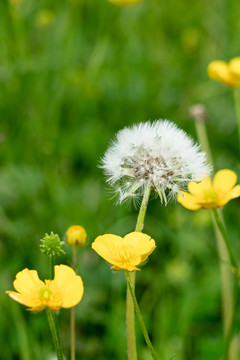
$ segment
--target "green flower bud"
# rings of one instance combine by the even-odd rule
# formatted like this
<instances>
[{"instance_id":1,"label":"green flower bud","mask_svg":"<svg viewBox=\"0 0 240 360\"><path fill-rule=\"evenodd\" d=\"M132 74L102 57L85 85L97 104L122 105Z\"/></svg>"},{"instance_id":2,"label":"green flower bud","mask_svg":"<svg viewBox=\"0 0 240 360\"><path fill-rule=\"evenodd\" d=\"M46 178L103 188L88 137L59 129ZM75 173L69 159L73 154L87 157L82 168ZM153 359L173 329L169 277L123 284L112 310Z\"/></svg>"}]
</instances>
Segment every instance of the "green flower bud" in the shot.
<instances>
[{"instance_id":1,"label":"green flower bud","mask_svg":"<svg viewBox=\"0 0 240 360\"><path fill-rule=\"evenodd\" d=\"M60 238L58 234L54 234L52 231L50 235L46 233L44 237L40 241L40 248L42 252L50 256L60 256L61 254L65 254L64 250L63 249L64 242L59 240L61 239Z\"/></svg>"}]
</instances>

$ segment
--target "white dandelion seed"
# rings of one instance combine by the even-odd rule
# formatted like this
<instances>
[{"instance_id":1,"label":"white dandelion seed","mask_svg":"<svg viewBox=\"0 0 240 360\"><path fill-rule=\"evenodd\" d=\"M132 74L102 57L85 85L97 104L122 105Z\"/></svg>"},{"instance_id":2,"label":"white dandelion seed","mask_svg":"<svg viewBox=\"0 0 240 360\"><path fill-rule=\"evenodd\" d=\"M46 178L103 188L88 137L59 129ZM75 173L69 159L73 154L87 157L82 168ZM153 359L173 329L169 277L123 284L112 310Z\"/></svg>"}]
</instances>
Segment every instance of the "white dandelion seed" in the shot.
<instances>
[{"instance_id":1,"label":"white dandelion seed","mask_svg":"<svg viewBox=\"0 0 240 360\"><path fill-rule=\"evenodd\" d=\"M125 128L117 133L116 138L112 143L102 159L102 166L107 176L107 182L114 187L119 196L118 200L120 203L129 198L135 197L139 195L143 195L147 188L154 191L159 195L161 202L167 204L168 199L176 196L180 191L185 189L189 181L209 175L210 169L206 162L206 156L187 134L173 123L167 120L158 120L151 123L150 121Z\"/></svg>"}]
</instances>

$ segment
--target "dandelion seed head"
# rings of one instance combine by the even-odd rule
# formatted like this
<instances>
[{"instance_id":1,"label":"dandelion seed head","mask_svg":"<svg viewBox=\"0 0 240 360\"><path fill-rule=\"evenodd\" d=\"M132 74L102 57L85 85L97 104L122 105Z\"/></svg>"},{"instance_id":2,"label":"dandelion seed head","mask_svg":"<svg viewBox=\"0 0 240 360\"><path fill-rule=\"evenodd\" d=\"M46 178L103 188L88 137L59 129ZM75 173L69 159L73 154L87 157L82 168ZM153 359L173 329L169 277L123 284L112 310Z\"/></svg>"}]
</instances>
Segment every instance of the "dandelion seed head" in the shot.
<instances>
[{"instance_id":1,"label":"dandelion seed head","mask_svg":"<svg viewBox=\"0 0 240 360\"><path fill-rule=\"evenodd\" d=\"M188 182L196 178L203 177L209 174L210 169L206 162L206 156L187 134L173 123L167 120L158 120L150 123L150 121L125 128L117 133L116 137L105 154L102 160L102 166L107 176L107 182L116 188L120 203L128 198L144 195L143 194L146 187L150 188L158 194L162 203L167 203L167 199L172 198L187 186Z\"/></svg>"}]
</instances>

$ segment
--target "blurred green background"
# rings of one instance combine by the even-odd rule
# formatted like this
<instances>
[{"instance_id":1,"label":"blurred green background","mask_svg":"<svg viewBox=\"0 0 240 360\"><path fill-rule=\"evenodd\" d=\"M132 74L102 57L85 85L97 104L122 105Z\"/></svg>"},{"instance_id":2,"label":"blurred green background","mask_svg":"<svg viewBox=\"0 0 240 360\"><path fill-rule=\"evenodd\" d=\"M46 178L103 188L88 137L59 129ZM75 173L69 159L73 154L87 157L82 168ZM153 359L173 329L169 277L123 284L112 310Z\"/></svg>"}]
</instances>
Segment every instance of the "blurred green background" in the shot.
<instances>
[{"instance_id":1,"label":"blurred green background","mask_svg":"<svg viewBox=\"0 0 240 360\"><path fill-rule=\"evenodd\" d=\"M26 267L38 270L41 278L49 278L48 258L39 251L39 241L45 233L56 232L62 237L71 224L83 224L88 234L88 245L79 254L78 273L82 276L85 286L85 294L77 309L77 359L88 360L127 360L125 325L125 281L123 272L113 273L108 265L91 250L91 243L99 234L108 233L123 235L134 230L138 210L130 203L116 206L99 165L102 157L116 131L128 125L151 119L166 118L173 121L196 139L195 126L188 114L188 108L195 103L204 103L209 112L208 132L217 169L230 168L239 173L239 151L232 93L230 89L208 79L206 69L209 62L215 59L227 60L239 55L240 11L240 0L204 0L200 1L178 0L144 0L136 6L120 8L104 0L0 0L0 247L0 359L43 360L54 359L50 334L44 312L33 314L7 297L5 291L11 288L16 273ZM218 360L223 352L219 266L210 214L206 211L190 212L174 202L163 208L158 199L150 202L144 230L156 240L157 246L148 263L137 275L137 297L154 345L161 359L168 360L173 354L177 354L177 360ZM225 207L225 218L235 253L240 254L238 225L240 220L239 200L234 200ZM65 355L69 359L69 311L62 310L59 317L61 337ZM137 324L139 360L151 359ZM71 252L66 248L67 255L57 262L70 264Z\"/></svg>"}]
</instances>

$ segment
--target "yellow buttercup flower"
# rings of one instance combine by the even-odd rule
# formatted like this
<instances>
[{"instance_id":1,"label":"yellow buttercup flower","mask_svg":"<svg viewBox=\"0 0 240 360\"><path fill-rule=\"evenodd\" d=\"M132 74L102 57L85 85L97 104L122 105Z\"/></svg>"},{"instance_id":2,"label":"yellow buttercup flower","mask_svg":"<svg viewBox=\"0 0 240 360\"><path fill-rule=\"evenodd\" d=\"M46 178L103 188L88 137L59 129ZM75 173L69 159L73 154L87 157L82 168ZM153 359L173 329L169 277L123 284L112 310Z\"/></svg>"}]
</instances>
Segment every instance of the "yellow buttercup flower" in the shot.
<instances>
[{"instance_id":1,"label":"yellow buttercup flower","mask_svg":"<svg viewBox=\"0 0 240 360\"><path fill-rule=\"evenodd\" d=\"M214 80L220 81L226 85L233 87L240 87L240 57L237 57L232 59L228 64L224 61L219 60L211 62L208 66L207 72L209 77Z\"/></svg>"},{"instance_id":2,"label":"yellow buttercup flower","mask_svg":"<svg viewBox=\"0 0 240 360\"><path fill-rule=\"evenodd\" d=\"M212 182L209 176L198 180L202 182L190 182L188 186L189 192L181 191L181 194L178 194L178 202L182 204L186 208L192 210L216 208L222 207L226 204L232 199L236 198L240 196L240 185L235 186L237 181L237 177L236 173L228 169L224 169L217 172Z\"/></svg>"},{"instance_id":3,"label":"yellow buttercup flower","mask_svg":"<svg viewBox=\"0 0 240 360\"><path fill-rule=\"evenodd\" d=\"M108 0L112 3L120 6L126 6L135 4L141 1L142 0Z\"/></svg>"},{"instance_id":4,"label":"yellow buttercup flower","mask_svg":"<svg viewBox=\"0 0 240 360\"><path fill-rule=\"evenodd\" d=\"M38 12L36 16L36 23L37 27L42 28L40 29L45 29L49 27L53 22L55 17L53 12L49 10L42 10Z\"/></svg>"},{"instance_id":5,"label":"yellow buttercup flower","mask_svg":"<svg viewBox=\"0 0 240 360\"><path fill-rule=\"evenodd\" d=\"M153 252L156 247L155 245L155 241L149 236L140 232L131 232L123 238L119 236L111 234L107 234L100 236L98 236L92 244L92 248L103 258L111 264L113 265L111 269L118 270L129 270L127 271L141 270L136 267L146 261L149 255Z\"/></svg>"},{"instance_id":6,"label":"yellow buttercup flower","mask_svg":"<svg viewBox=\"0 0 240 360\"><path fill-rule=\"evenodd\" d=\"M78 225L73 225L69 227L66 233L66 243L70 246L76 246L76 247L80 246L84 246L86 242L87 235L85 230L82 226Z\"/></svg>"},{"instance_id":7,"label":"yellow buttercup flower","mask_svg":"<svg viewBox=\"0 0 240 360\"><path fill-rule=\"evenodd\" d=\"M40 311L46 308L53 310L58 310L61 308L69 308L78 304L82 298L84 290L83 283L81 277L76 274L73 269L65 265L56 265L54 268L55 275L53 280L45 280L44 282L39 279L37 271L33 270L25 269L17 273L16 278L13 285L17 292L11 291L7 291L7 294L14 300L27 307L32 311Z\"/></svg>"}]
</instances>

